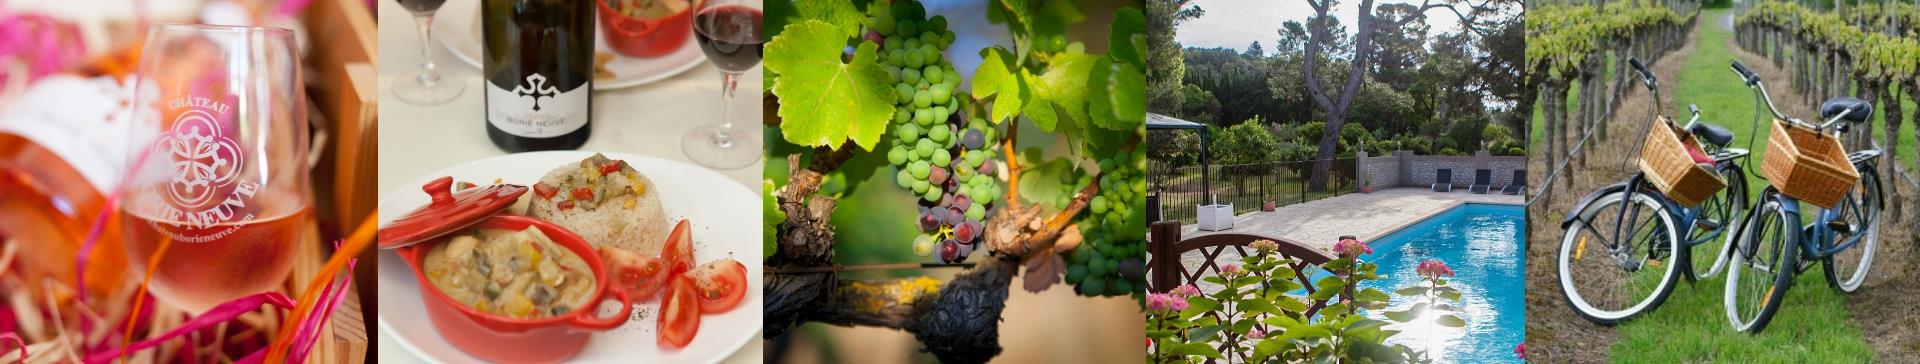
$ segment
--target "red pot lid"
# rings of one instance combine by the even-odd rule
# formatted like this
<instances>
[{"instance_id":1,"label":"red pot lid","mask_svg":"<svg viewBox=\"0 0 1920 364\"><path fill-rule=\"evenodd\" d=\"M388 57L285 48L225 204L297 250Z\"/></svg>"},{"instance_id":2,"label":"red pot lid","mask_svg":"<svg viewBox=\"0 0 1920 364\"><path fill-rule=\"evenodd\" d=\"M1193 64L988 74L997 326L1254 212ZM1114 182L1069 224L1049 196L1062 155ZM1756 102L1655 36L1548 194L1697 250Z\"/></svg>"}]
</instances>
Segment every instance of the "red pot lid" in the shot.
<instances>
[{"instance_id":1,"label":"red pot lid","mask_svg":"<svg viewBox=\"0 0 1920 364\"><path fill-rule=\"evenodd\" d=\"M520 185L502 184L473 188L456 192L451 190L452 177L442 177L425 184L422 189L432 197L432 201L427 205L406 214L380 229L377 235L377 246L383 249L393 249L429 241L450 233L462 230L500 212L515 203L529 188Z\"/></svg>"}]
</instances>

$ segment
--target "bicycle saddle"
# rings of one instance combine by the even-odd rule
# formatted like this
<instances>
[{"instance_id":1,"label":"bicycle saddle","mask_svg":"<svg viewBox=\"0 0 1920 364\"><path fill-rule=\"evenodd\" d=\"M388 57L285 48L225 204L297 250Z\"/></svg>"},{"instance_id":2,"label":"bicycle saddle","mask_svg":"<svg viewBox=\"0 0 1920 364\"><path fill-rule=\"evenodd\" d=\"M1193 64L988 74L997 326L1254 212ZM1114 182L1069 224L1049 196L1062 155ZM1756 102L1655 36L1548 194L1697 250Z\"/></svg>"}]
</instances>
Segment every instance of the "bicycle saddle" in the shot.
<instances>
[{"instance_id":1,"label":"bicycle saddle","mask_svg":"<svg viewBox=\"0 0 1920 364\"><path fill-rule=\"evenodd\" d=\"M1724 147L1731 142L1734 137L1734 133L1728 129L1724 127L1704 122L1696 122L1689 131L1704 142L1714 145L1716 147Z\"/></svg>"},{"instance_id":2,"label":"bicycle saddle","mask_svg":"<svg viewBox=\"0 0 1920 364\"><path fill-rule=\"evenodd\" d=\"M1820 117L1823 119L1831 118L1850 108L1855 110L1842 119L1856 123L1865 122L1869 120L1873 111L1873 106L1868 102L1860 99L1849 97L1836 97L1823 102L1820 108Z\"/></svg>"}]
</instances>

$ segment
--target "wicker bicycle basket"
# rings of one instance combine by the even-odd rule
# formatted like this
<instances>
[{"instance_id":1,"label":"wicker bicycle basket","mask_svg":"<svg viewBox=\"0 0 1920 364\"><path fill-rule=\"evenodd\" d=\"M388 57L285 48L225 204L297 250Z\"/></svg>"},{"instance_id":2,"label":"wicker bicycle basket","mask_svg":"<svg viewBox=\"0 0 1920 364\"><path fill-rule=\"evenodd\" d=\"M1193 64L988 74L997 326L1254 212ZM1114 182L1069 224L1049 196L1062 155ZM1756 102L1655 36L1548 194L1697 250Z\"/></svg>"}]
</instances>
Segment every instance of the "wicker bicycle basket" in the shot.
<instances>
[{"instance_id":1,"label":"wicker bicycle basket","mask_svg":"<svg viewBox=\"0 0 1920 364\"><path fill-rule=\"evenodd\" d=\"M1785 121L1774 120L1760 174L1773 186L1788 196L1825 208L1832 208L1851 190L1859 178L1859 174L1849 162L1845 151L1837 138L1820 134L1814 130L1792 125Z\"/></svg>"},{"instance_id":2,"label":"wicker bicycle basket","mask_svg":"<svg viewBox=\"0 0 1920 364\"><path fill-rule=\"evenodd\" d=\"M1650 130L1643 145L1638 162L1639 168L1654 186L1672 200L1686 207L1696 206L1726 187L1726 182L1714 171L1696 164L1688 152L1687 148L1699 148L1698 142L1691 134L1679 131L1670 120L1663 117Z\"/></svg>"}]
</instances>

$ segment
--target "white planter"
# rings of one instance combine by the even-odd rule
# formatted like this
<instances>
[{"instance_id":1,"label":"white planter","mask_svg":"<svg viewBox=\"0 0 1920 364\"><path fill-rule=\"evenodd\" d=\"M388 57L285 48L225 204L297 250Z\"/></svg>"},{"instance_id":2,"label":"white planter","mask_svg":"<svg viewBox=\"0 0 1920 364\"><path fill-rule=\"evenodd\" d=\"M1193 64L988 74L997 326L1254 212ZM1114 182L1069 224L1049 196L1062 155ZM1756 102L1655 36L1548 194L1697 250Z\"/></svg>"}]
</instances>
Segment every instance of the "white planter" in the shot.
<instances>
[{"instance_id":1,"label":"white planter","mask_svg":"<svg viewBox=\"0 0 1920 364\"><path fill-rule=\"evenodd\" d=\"M1216 204L1214 205L1203 205L1197 206L1197 211L1198 229L1208 231L1219 231L1232 229L1234 224L1234 206L1231 204Z\"/></svg>"}]
</instances>

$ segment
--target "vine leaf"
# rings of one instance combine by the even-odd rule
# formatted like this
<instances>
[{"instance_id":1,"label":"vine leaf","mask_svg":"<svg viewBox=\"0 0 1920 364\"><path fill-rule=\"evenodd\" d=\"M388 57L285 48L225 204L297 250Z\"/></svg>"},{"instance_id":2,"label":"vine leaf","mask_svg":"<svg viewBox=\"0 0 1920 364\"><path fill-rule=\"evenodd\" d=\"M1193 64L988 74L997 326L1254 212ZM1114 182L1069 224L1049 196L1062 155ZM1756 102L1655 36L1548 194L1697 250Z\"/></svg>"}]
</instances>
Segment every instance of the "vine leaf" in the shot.
<instances>
[{"instance_id":1,"label":"vine leaf","mask_svg":"<svg viewBox=\"0 0 1920 364\"><path fill-rule=\"evenodd\" d=\"M1145 69L1145 36L1146 30L1145 17L1138 8L1123 8L1116 12L1114 21L1110 25L1109 54L1114 60L1127 63L1136 69Z\"/></svg>"},{"instance_id":2,"label":"vine leaf","mask_svg":"<svg viewBox=\"0 0 1920 364\"><path fill-rule=\"evenodd\" d=\"M1022 285L1023 289L1031 293L1039 293L1060 282L1065 270L1065 263L1063 258L1051 249L1041 249L1025 258L1023 264L1026 268Z\"/></svg>"},{"instance_id":3,"label":"vine leaf","mask_svg":"<svg viewBox=\"0 0 1920 364\"><path fill-rule=\"evenodd\" d=\"M1045 159L1040 148L1031 147L1021 151L1019 158L1023 167L1019 187L1020 196L1023 200L1044 205L1056 210L1063 209L1071 202L1072 195L1079 186L1074 186L1074 179L1077 175L1071 162L1063 158Z\"/></svg>"},{"instance_id":4,"label":"vine leaf","mask_svg":"<svg viewBox=\"0 0 1920 364\"><path fill-rule=\"evenodd\" d=\"M1088 97L1089 113L1092 117L1092 124L1102 128L1118 130L1131 130L1144 123L1145 111L1145 79L1140 70L1132 67L1129 63L1115 63L1103 58L1095 67L1091 80L1094 84L1090 85Z\"/></svg>"},{"instance_id":5,"label":"vine leaf","mask_svg":"<svg viewBox=\"0 0 1920 364\"><path fill-rule=\"evenodd\" d=\"M1021 77L1032 91L1033 97L1025 106L1022 111L1023 115L1043 130L1050 131L1054 130L1059 118L1051 101L1053 94L1038 77L1028 72L1023 71Z\"/></svg>"},{"instance_id":6,"label":"vine leaf","mask_svg":"<svg viewBox=\"0 0 1920 364\"><path fill-rule=\"evenodd\" d=\"M1065 111L1065 115L1072 120L1087 122L1089 117L1087 101L1088 85L1093 68L1103 59L1099 56L1082 53L1063 53L1055 54L1050 61L1048 70L1038 78L1047 95L1047 100ZM1041 120L1035 119L1036 125L1044 131L1055 132L1060 126L1056 123L1040 124Z\"/></svg>"},{"instance_id":7,"label":"vine leaf","mask_svg":"<svg viewBox=\"0 0 1920 364\"><path fill-rule=\"evenodd\" d=\"M862 42L849 61L841 63L841 52L847 40L834 25L816 20L808 20L789 26L767 45L766 69L781 75L771 91L782 99L780 110L782 135L789 141L802 146L824 146L836 149L849 139L870 152L876 147L894 111L892 89L887 86L891 81L891 75L877 64L875 46L869 42Z\"/></svg>"},{"instance_id":8,"label":"vine leaf","mask_svg":"<svg viewBox=\"0 0 1920 364\"><path fill-rule=\"evenodd\" d=\"M980 66L976 69L972 83L975 98L984 99L992 95L994 100L989 119L991 123L998 123L1019 113L1024 105L1032 95L1022 76L1026 71L1013 63L1013 57L1003 48L994 47L981 50L982 61Z\"/></svg>"},{"instance_id":9,"label":"vine leaf","mask_svg":"<svg viewBox=\"0 0 1920 364\"><path fill-rule=\"evenodd\" d=\"M826 0L803 0L794 2L801 19L818 20L833 24L837 24L843 37L850 37L858 35L862 22L865 17L850 1Z\"/></svg>"}]
</instances>

